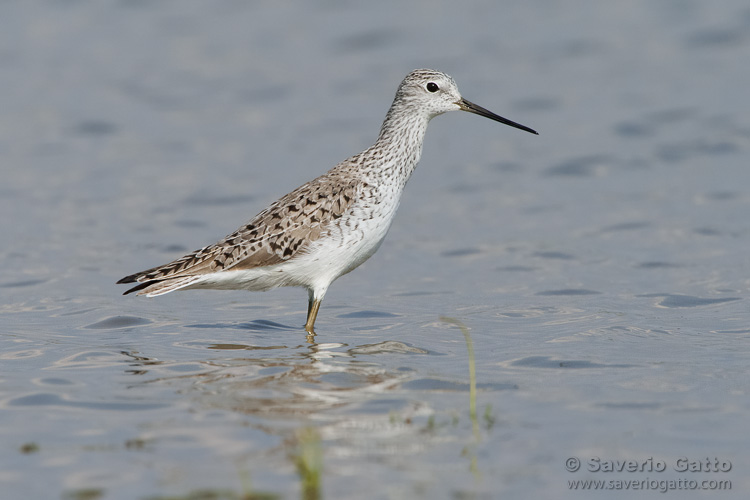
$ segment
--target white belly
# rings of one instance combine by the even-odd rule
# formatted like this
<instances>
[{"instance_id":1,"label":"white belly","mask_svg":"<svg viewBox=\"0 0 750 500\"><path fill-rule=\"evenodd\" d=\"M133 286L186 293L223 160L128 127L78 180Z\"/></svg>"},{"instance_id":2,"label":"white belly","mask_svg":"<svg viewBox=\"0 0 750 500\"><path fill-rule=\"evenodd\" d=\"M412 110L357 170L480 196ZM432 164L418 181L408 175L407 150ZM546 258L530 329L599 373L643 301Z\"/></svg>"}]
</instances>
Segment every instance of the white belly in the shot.
<instances>
[{"instance_id":1,"label":"white belly","mask_svg":"<svg viewBox=\"0 0 750 500\"><path fill-rule=\"evenodd\" d=\"M372 210L356 208L337 221L325 236L314 242L305 254L288 262L289 272L305 277L305 284L300 285L312 288L325 287L339 277L355 269L373 255L380 246L388 231L397 207L393 206L390 210L374 214Z\"/></svg>"}]
</instances>

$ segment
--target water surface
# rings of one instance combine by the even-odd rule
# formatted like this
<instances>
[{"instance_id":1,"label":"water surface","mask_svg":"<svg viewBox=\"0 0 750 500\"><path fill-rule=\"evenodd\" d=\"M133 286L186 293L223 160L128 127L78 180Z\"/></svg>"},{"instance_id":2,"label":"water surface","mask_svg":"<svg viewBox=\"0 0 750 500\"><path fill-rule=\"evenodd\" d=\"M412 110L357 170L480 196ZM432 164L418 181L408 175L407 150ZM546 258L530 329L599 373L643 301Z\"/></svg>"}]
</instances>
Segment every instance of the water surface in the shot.
<instances>
[{"instance_id":1,"label":"water surface","mask_svg":"<svg viewBox=\"0 0 750 500\"><path fill-rule=\"evenodd\" d=\"M0 9L0 141L2 230L0 234L0 484L4 498L88 498L119 499L299 497L317 492L324 498L580 498L569 480L731 481L730 492L670 491L681 498L738 497L750 487L749 399L750 123L744 109L750 76L750 11L745 2L631 2L617 6L585 2L353 3L115 2L6 2ZM371 260L333 285L321 310L313 343L303 333L307 293L289 288L268 293L193 291L151 299L124 297L115 280L218 240L286 192L371 144L400 79L415 67L432 67L453 74L466 98L540 131L538 138L469 114L452 113L432 121L423 155L386 242ZM665 472L590 472L593 458L604 460L664 461ZM679 458L731 461L729 472L677 472ZM465 336L453 319L467 327L473 344L476 394L472 413L470 357ZM583 466L574 473L565 469L574 457ZM584 494L609 498L609 490Z\"/></svg>"}]
</instances>

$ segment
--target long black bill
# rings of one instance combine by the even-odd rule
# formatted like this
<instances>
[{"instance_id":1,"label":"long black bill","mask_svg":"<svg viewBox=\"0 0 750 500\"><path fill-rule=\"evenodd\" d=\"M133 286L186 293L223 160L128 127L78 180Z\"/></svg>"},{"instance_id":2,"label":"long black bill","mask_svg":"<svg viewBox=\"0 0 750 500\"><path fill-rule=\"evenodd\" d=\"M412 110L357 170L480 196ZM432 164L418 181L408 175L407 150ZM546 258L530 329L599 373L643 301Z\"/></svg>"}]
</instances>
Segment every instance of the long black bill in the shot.
<instances>
[{"instance_id":1,"label":"long black bill","mask_svg":"<svg viewBox=\"0 0 750 500\"><path fill-rule=\"evenodd\" d=\"M462 98L461 100L457 102L458 106L463 110L494 120L519 129L538 135L536 131L530 128L502 117L490 111L467 100Z\"/></svg>"}]
</instances>

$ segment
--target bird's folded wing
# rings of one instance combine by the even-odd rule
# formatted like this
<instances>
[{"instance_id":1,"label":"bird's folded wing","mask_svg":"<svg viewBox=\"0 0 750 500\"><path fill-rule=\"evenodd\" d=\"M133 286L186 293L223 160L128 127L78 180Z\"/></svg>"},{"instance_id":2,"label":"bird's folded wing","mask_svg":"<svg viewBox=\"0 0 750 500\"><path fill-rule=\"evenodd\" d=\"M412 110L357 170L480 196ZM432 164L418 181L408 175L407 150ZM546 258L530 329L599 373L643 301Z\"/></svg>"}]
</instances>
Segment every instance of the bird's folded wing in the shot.
<instances>
[{"instance_id":1,"label":"bird's folded wing","mask_svg":"<svg viewBox=\"0 0 750 500\"><path fill-rule=\"evenodd\" d=\"M118 283L151 282L212 273L232 269L239 270L274 265L290 259L324 234L335 221L344 215L356 198L358 183L354 181L342 184L327 176L321 176L279 199L245 225L215 244L201 248L170 263L139 272L121 279Z\"/></svg>"}]
</instances>

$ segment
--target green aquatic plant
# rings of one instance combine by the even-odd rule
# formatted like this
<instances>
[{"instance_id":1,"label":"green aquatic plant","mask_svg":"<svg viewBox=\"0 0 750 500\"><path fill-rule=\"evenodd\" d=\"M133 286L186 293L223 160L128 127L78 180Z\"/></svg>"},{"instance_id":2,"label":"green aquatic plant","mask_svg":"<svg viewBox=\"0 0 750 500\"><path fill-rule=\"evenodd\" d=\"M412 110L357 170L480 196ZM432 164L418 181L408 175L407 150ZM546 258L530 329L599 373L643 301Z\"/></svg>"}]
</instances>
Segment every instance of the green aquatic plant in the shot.
<instances>
[{"instance_id":1,"label":"green aquatic plant","mask_svg":"<svg viewBox=\"0 0 750 500\"><path fill-rule=\"evenodd\" d=\"M195 490L185 495L175 496L167 496L149 497L144 500L278 500L283 497L277 494L262 492L247 492L240 494L230 490L207 490Z\"/></svg>"},{"instance_id":2,"label":"green aquatic plant","mask_svg":"<svg viewBox=\"0 0 750 500\"><path fill-rule=\"evenodd\" d=\"M19 448L19 452L25 454L29 454L39 452L40 448L38 444L33 442L29 442L24 444Z\"/></svg>"},{"instance_id":3,"label":"green aquatic plant","mask_svg":"<svg viewBox=\"0 0 750 500\"><path fill-rule=\"evenodd\" d=\"M495 417L493 413L491 404L487 404L484 413L483 417L485 424L486 429L489 431L494 426L495 422Z\"/></svg>"},{"instance_id":4,"label":"green aquatic plant","mask_svg":"<svg viewBox=\"0 0 750 500\"><path fill-rule=\"evenodd\" d=\"M84 488L86 489L81 489L70 491L65 492L62 498L65 500L97 500L104 497L104 490L96 488Z\"/></svg>"},{"instance_id":5,"label":"green aquatic plant","mask_svg":"<svg viewBox=\"0 0 750 500\"><path fill-rule=\"evenodd\" d=\"M480 477L477 461L477 457L475 449L480 440L480 431L476 408L477 404L476 376L475 358L473 344L469 328L464 323L457 319L449 317L441 316L441 321L458 327L465 339L467 349L470 386L469 397L469 413L472 424L472 430L474 438L474 443L465 447L462 451L462 456L468 457L470 461L469 469L476 478Z\"/></svg>"},{"instance_id":6,"label":"green aquatic plant","mask_svg":"<svg viewBox=\"0 0 750 500\"><path fill-rule=\"evenodd\" d=\"M297 447L291 457L296 466L301 485L301 498L304 500L318 500L322 498L321 494L323 463L321 439L319 432L313 427L305 427L298 430L296 434Z\"/></svg>"},{"instance_id":7,"label":"green aquatic plant","mask_svg":"<svg viewBox=\"0 0 750 500\"><path fill-rule=\"evenodd\" d=\"M478 441L479 438L479 426L477 417L476 404L477 395L476 386L476 372L473 342L468 327L460 321L454 318L441 316L441 321L457 326L464 336L468 353L469 377L470 384L469 403L469 413L472 424L473 433Z\"/></svg>"}]
</instances>

